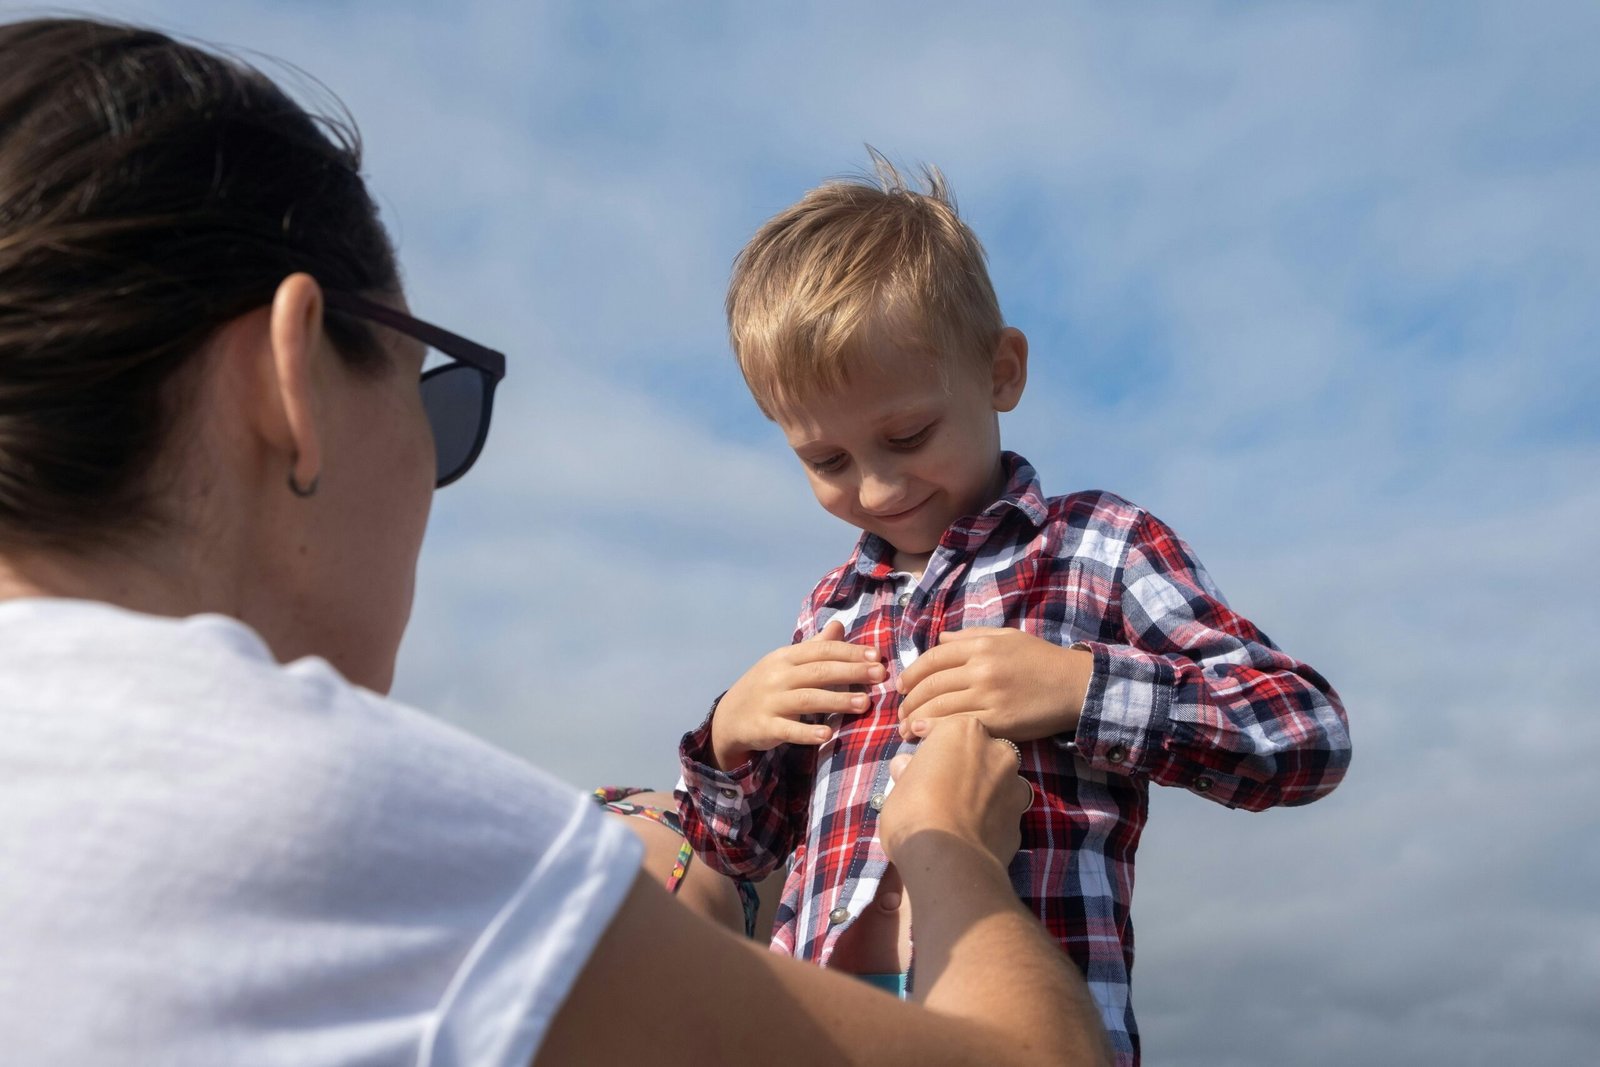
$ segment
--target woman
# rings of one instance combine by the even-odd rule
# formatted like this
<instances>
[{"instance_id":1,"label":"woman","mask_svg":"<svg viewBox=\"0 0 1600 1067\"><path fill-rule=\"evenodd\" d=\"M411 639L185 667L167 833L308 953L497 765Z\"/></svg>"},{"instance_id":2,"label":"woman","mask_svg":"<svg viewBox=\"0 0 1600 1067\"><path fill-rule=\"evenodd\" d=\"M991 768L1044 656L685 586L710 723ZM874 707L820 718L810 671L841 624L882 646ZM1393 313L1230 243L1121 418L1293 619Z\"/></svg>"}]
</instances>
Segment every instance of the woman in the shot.
<instances>
[{"instance_id":1,"label":"woman","mask_svg":"<svg viewBox=\"0 0 1600 1067\"><path fill-rule=\"evenodd\" d=\"M314 1064L733 1063L752 1051L765 1063L1089 1062L1105 1053L1081 982L1011 898L1004 872L1026 797L1010 753L971 722L951 721L926 741L882 812L882 836L918 901L920 1005L903 1004L839 977L768 955L680 907L638 869L638 844L589 800L518 761L386 700L433 489L465 474L483 445L501 356L410 317L352 145L337 140L258 73L153 33L76 19L0 25L0 967L2 1056L11 1063ZM453 361L421 375L426 345Z\"/></svg>"}]
</instances>

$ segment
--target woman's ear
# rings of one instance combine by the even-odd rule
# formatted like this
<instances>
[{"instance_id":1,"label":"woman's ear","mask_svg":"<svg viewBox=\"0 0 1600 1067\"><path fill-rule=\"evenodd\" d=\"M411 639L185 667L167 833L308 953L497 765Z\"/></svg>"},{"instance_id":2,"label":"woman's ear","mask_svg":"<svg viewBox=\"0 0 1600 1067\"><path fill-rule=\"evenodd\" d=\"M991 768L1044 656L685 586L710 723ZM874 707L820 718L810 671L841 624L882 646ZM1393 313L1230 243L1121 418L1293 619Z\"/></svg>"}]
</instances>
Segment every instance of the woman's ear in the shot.
<instances>
[{"instance_id":1,"label":"woman's ear","mask_svg":"<svg viewBox=\"0 0 1600 1067\"><path fill-rule=\"evenodd\" d=\"M295 491L307 496L313 491L322 471L321 432L318 392L314 387L314 358L321 346L323 334L323 296L319 285L309 274L299 273L286 277L277 288L270 309L269 335L272 373L263 400L268 408L270 433L291 457L287 474Z\"/></svg>"},{"instance_id":2,"label":"woman's ear","mask_svg":"<svg viewBox=\"0 0 1600 1067\"><path fill-rule=\"evenodd\" d=\"M995 412L1009 412L1017 405L1024 391L1027 379L1028 343L1024 334L1016 328L1006 327L1001 331L992 362L992 399Z\"/></svg>"}]
</instances>

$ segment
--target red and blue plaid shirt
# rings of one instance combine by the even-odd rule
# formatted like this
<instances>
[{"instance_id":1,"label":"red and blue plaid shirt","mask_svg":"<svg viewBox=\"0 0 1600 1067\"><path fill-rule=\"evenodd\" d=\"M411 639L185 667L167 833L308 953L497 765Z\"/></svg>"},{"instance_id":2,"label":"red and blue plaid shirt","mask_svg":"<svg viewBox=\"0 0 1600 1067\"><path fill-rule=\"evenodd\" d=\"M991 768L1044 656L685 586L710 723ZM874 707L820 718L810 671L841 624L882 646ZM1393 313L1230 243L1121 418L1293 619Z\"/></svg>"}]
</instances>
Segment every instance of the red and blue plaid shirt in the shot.
<instances>
[{"instance_id":1,"label":"red and blue plaid shirt","mask_svg":"<svg viewBox=\"0 0 1600 1067\"><path fill-rule=\"evenodd\" d=\"M890 678L870 690L871 710L858 716L830 718L837 735L821 747L780 746L726 773L713 766L708 721L681 742L684 833L705 862L733 877L761 878L787 859L789 868L775 923L772 949L825 965L841 932L872 900L888 863L874 832L876 816L889 789L888 762L901 749L894 678L949 629L1008 626L1094 654L1093 674L1075 735L1023 743L1024 773L1036 789L1011 874L1020 896L1083 971L1122 1063L1138 1062L1138 1037L1129 997L1134 935L1129 915L1135 850L1147 815L1148 782L1179 786L1222 804L1254 810L1310 802L1335 788L1351 757L1346 718L1338 697L1318 672L1282 652L1248 620L1232 611L1188 546L1151 514L1107 492L1086 492L1046 499L1028 462L1007 452L1008 485L1002 497L980 515L960 519L946 532L919 581L892 569L893 548L875 535L865 534L848 562L819 581L802 610L793 640L806 640L835 618L845 626L844 640L879 647Z\"/></svg>"}]
</instances>

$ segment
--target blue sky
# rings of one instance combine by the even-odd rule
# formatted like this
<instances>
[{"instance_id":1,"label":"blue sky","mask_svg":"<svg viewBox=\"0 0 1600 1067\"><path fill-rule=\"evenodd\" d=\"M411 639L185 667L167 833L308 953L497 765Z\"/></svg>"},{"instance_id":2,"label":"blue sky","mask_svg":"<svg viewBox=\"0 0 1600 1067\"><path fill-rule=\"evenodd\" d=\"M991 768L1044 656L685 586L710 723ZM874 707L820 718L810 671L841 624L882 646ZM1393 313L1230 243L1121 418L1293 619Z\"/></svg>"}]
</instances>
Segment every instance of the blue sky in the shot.
<instances>
[{"instance_id":1,"label":"blue sky","mask_svg":"<svg viewBox=\"0 0 1600 1067\"><path fill-rule=\"evenodd\" d=\"M1005 313L1033 342L1031 386L1002 432L1041 469L1047 490L1108 487L1150 508L1185 534L1237 607L1332 679L1348 701L1357 756L1344 787L1314 807L1250 816L1158 789L1139 862L1135 996L1152 1064L1578 1063L1600 1039L1600 726L1592 693L1600 517L1600 211L1600 8L1588 2L1494 3L797 3L290 3L153 0L92 9L275 56L312 72L356 114L418 313L508 351L511 360L488 453L470 478L439 496L396 693L582 784L670 781L674 740L748 663L786 639L800 596L850 549L851 533L814 506L797 465L742 391L719 315L729 262L756 225L824 177L862 169L867 142L900 161L942 166L989 254Z\"/></svg>"}]
</instances>

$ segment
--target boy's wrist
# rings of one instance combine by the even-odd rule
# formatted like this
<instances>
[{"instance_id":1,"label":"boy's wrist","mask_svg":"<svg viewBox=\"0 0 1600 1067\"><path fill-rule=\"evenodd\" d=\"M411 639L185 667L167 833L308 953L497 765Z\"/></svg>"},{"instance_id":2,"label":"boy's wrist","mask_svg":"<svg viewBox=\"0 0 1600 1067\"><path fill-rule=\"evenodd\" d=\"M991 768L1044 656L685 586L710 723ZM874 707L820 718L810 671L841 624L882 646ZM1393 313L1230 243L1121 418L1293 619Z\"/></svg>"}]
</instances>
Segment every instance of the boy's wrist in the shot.
<instances>
[{"instance_id":1,"label":"boy's wrist","mask_svg":"<svg viewBox=\"0 0 1600 1067\"><path fill-rule=\"evenodd\" d=\"M754 750L736 748L721 748L713 742L711 753L716 768L724 772L731 772L748 763L754 754Z\"/></svg>"},{"instance_id":2,"label":"boy's wrist","mask_svg":"<svg viewBox=\"0 0 1600 1067\"><path fill-rule=\"evenodd\" d=\"M1081 644L1075 644L1065 649L1061 684L1067 700L1062 729L1056 732L1065 741L1075 737L1083 712L1094 673L1094 654Z\"/></svg>"},{"instance_id":3,"label":"boy's wrist","mask_svg":"<svg viewBox=\"0 0 1600 1067\"><path fill-rule=\"evenodd\" d=\"M709 748L713 764L717 769L725 772L730 771L747 761L749 757L749 751L741 751L739 747L731 744L719 734L717 723L713 718Z\"/></svg>"},{"instance_id":4,"label":"boy's wrist","mask_svg":"<svg viewBox=\"0 0 1600 1067\"><path fill-rule=\"evenodd\" d=\"M712 711L708 740L709 753L716 768L724 772L731 772L747 763L756 752L726 737L726 693Z\"/></svg>"},{"instance_id":5,"label":"boy's wrist","mask_svg":"<svg viewBox=\"0 0 1600 1067\"><path fill-rule=\"evenodd\" d=\"M1092 653L1077 646L1050 645L1052 660L1050 666L1040 674L1041 683L1053 707L1039 715L1016 740L1048 740L1071 748L1075 747L1075 739L1083 713L1094 670L1094 658Z\"/></svg>"}]
</instances>

